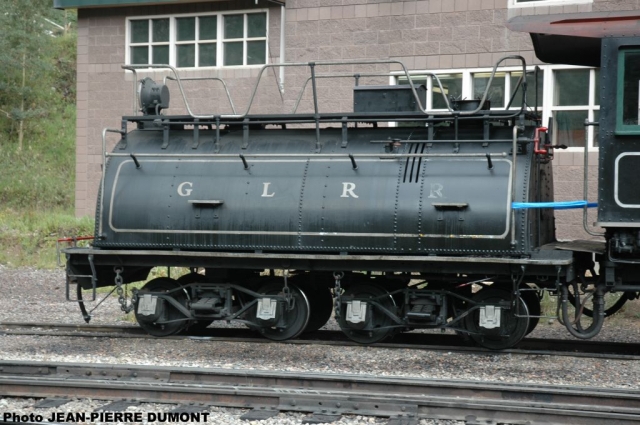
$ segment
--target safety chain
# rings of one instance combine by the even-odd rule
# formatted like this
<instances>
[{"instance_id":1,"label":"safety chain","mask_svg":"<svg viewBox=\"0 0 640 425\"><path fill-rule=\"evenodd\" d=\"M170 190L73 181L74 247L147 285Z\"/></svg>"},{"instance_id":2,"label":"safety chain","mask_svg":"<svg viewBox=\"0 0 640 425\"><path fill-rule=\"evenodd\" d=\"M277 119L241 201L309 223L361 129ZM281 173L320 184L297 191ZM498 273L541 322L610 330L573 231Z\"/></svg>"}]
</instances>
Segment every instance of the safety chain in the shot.
<instances>
[{"instance_id":1,"label":"safety chain","mask_svg":"<svg viewBox=\"0 0 640 425\"><path fill-rule=\"evenodd\" d=\"M116 291L118 295L118 301L121 307L121 310L127 314L132 311L134 307L133 303L127 306L127 300L126 295L123 288L123 279L121 275L123 268L117 266L113 268L116 275L115 280Z\"/></svg>"},{"instance_id":2,"label":"safety chain","mask_svg":"<svg viewBox=\"0 0 640 425\"><path fill-rule=\"evenodd\" d=\"M333 272L333 276L335 280L335 284L333 293L334 301L334 307L335 317L337 321L341 318L341 298L342 292L341 283L341 279L344 278L344 272Z\"/></svg>"},{"instance_id":3,"label":"safety chain","mask_svg":"<svg viewBox=\"0 0 640 425\"><path fill-rule=\"evenodd\" d=\"M289 271L284 269L283 273L284 281L284 285L282 289L282 292L284 296L288 311L293 309L293 303L292 301L293 299L290 288L289 289L288 283Z\"/></svg>"}]
</instances>

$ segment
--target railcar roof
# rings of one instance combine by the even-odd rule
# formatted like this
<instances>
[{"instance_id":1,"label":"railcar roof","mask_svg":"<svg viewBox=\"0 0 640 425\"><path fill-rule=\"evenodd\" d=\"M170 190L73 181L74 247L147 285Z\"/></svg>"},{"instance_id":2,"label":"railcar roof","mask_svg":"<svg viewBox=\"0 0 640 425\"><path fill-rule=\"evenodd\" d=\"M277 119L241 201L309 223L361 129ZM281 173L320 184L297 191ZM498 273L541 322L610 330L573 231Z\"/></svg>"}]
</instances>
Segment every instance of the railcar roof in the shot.
<instances>
[{"instance_id":1,"label":"railcar roof","mask_svg":"<svg viewBox=\"0 0 640 425\"><path fill-rule=\"evenodd\" d=\"M599 67L601 57L601 39L609 37L640 37L640 11L589 12L565 14L518 16L509 20L506 27L513 31L530 33L536 54L541 61L549 63L591 66Z\"/></svg>"}]
</instances>

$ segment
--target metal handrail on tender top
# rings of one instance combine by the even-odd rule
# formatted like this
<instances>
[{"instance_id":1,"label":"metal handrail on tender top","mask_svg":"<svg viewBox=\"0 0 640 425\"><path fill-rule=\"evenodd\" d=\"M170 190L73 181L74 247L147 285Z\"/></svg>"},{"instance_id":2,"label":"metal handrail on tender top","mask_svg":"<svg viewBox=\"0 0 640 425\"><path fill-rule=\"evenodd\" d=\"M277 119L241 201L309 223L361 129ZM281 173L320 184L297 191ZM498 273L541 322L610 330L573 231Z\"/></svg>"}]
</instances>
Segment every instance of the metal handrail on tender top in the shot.
<instances>
[{"instance_id":1,"label":"metal handrail on tender top","mask_svg":"<svg viewBox=\"0 0 640 425\"><path fill-rule=\"evenodd\" d=\"M221 82L223 86L228 100L232 110L235 115L237 113L233 102L229 92L228 87L224 79L216 77L188 77L180 79L183 81L204 81L208 80L219 81ZM177 81L177 78L169 76L165 76L163 80L163 84L166 85L167 80ZM137 71L133 70L135 77L137 80Z\"/></svg>"},{"instance_id":2,"label":"metal handrail on tender top","mask_svg":"<svg viewBox=\"0 0 640 425\"><path fill-rule=\"evenodd\" d=\"M406 77L419 110L426 115L442 114L443 110L427 110L418 96L415 86L406 67L401 61L393 60L375 60L371 61L326 61L295 63L267 64L262 66L258 74L245 112L241 114L236 113L234 108L234 114L196 114L192 111L186 96L182 81L200 78L181 78L176 68L170 65L166 64L122 65L123 69L134 72L134 105L137 100L137 69L169 69L175 77L164 77L176 81L185 105L188 114L195 119L242 119L248 116L256 96L262 75L268 68L293 67L309 67L311 74L310 79L312 83L314 110L315 114L319 115L316 80L321 77L325 79L324 75L316 75L316 67L347 65L368 65L393 64L398 65L403 69L401 74ZM522 56L516 55L502 57L494 66L491 75L478 105L476 109L469 111L457 111L453 109L437 74L430 72L421 72L420 75L429 76L435 79L446 106L447 111L452 116L467 116L476 114L481 111L488 97L488 94L499 65L506 60L517 60L521 62L523 75L526 75L526 61ZM525 99L523 95L522 108L514 113L501 118L514 117L525 108ZM333 74L332 78L354 77L354 74ZM226 84L223 80L216 77L204 77L201 79L215 79L221 81L226 89ZM522 82L523 78L518 81L518 87ZM305 82L303 90L307 87ZM294 111L298 108L297 103Z\"/></svg>"}]
</instances>

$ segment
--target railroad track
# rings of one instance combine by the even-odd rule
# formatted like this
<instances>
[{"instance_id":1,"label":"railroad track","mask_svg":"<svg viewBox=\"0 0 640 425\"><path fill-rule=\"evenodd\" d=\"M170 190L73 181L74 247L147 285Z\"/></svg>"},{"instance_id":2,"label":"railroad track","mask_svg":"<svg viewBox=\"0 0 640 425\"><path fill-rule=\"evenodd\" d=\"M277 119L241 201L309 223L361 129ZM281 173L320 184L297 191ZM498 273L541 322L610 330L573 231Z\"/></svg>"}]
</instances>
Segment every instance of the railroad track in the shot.
<instances>
[{"instance_id":1,"label":"railroad track","mask_svg":"<svg viewBox=\"0 0 640 425\"><path fill-rule=\"evenodd\" d=\"M136 402L169 403L198 405L203 412L212 406L250 408L274 415L281 411L305 412L323 416L328 420L338 420L341 415L350 414L391 418L389 423L414 423L424 418L464 420L488 423L547 424L640 424L640 391L538 385L498 384L494 383L354 375L294 373L247 370L229 370L146 366L0 361L0 384L4 396L44 398L49 397L63 398L72 393L74 397L98 400L128 400Z\"/></svg>"},{"instance_id":2,"label":"railroad track","mask_svg":"<svg viewBox=\"0 0 640 425\"><path fill-rule=\"evenodd\" d=\"M542 339L526 338L516 348L499 351L493 351L470 345L456 335L448 334L418 333L404 333L395 336L391 341L375 344L373 346L385 348L418 349L474 353L537 355L551 355L609 359L640 360L640 344L631 343L603 342L566 339ZM148 335L140 328L136 326L36 323L0 322L0 333L15 335L44 335L82 337L155 338ZM193 339L219 341L262 343L274 342L256 335L256 333L244 328L213 328L191 335L178 335L167 338L176 339ZM308 334L296 339L283 342L293 344L307 344L345 346L355 346L359 345L344 336L342 332L325 330Z\"/></svg>"}]
</instances>

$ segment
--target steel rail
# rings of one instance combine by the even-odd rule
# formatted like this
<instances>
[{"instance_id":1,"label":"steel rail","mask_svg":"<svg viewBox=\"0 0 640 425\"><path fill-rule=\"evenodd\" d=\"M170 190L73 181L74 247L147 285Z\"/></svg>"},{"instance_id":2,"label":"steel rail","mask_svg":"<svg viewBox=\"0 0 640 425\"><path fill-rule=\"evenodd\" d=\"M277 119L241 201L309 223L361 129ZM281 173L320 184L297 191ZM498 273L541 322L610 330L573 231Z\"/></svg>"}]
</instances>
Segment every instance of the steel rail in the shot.
<instances>
[{"instance_id":1,"label":"steel rail","mask_svg":"<svg viewBox=\"0 0 640 425\"><path fill-rule=\"evenodd\" d=\"M506 422L525 421L530 424L562 423L567 424L636 424L640 422L640 390L631 390L561 386L424 379L405 377L383 377L348 374L324 374L274 371L236 370L150 366L0 361L0 384L6 397L56 397L69 395L104 400L125 398L143 402L180 403L200 403L224 407L261 407L280 411L317 412L336 415L349 414L386 417L429 418L464 420L474 415L477 420L489 420Z\"/></svg>"},{"instance_id":2,"label":"steel rail","mask_svg":"<svg viewBox=\"0 0 640 425\"><path fill-rule=\"evenodd\" d=\"M404 333L395 336L391 341L370 345L377 348L441 351L477 354L504 355L508 354L523 355L547 355L596 359L627 360L640 360L640 345L630 343L589 341L569 339L549 339L527 338L520 342L516 348L494 351L471 345L456 335L433 333ZM31 323L9 322L0 322L0 334L13 335L101 338L121 338L156 339L137 326ZM220 342L272 343L273 341L256 335L254 331L243 328L220 328L212 327L195 333L170 336L162 339L181 340L194 340ZM362 346L350 340L340 331L323 330L300 336L292 340L282 341L281 343L299 345Z\"/></svg>"}]
</instances>

